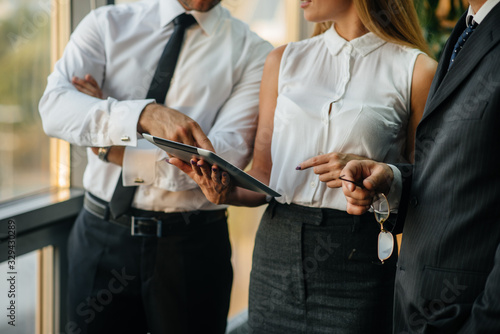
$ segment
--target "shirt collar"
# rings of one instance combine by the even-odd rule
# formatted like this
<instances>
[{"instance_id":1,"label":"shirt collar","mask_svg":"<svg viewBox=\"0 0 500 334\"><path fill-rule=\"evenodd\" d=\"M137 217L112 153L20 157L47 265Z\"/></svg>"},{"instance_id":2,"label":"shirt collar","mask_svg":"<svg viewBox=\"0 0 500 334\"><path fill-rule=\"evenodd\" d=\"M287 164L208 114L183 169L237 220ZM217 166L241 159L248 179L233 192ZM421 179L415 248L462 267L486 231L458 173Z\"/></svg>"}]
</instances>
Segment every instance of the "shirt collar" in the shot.
<instances>
[{"instance_id":1,"label":"shirt collar","mask_svg":"<svg viewBox=\"0 0 500 334\"><path fill-rule=\"evenodd\" d=\"M471 25L472 24L472 20L478 24L480 24L489 13L500 1L500 0L487 0L478 11L479 12L475 13L474 12L471 6L470 5L468 11L467 15L466 20L467 25Z\"/></svg>"},{"instance_id":2,"label":"shirt collar","mask_svg":"<svg viewBox=\"0 0 500 334\"><path fill-rule=\"evenodd\" d=\"M174 18L183 13L187 13L193 15L197 22L204 31L208 35L212 34L215 29L223 10L220 4L216 5L214 8L207 12L191 11L186 11L178 1L179 0L159 0L160 23L161 27L164 27L173 21Z\"/></svg>"},{"instance_id":3,"label":"shirt collar","mask_svg":"<svg viewBox=\"0 0 500 334\"><path fill-rule=\"evenodd\" d=\"M324 33L324 38L326 42L327 46L332 54L337 55L345 47L351 47L355 49L358 53L364 57L383 45L387 42L377 36L373 33L369 32L361 36L350 41L346 40L339 35L332 24L332 27Z\"/></svg>"}]
</instances>

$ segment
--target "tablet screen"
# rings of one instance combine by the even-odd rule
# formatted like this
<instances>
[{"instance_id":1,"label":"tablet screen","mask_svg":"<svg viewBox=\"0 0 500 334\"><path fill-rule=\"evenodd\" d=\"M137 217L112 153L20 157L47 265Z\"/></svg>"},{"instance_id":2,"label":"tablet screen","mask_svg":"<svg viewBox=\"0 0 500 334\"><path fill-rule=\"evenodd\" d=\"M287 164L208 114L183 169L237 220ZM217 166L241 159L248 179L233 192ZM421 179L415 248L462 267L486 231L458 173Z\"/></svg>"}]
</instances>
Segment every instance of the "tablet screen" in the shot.
<instances>
[{"instance_id":1,"label":"tablet screen","mask_svg":"<svg viewBox=\"0 0 500 334\"><path fill-rule=\"evenodd\" d=\"M281 195L260 181L256 179L239 168L224 159L213 152L192 146L149 135L144 133L143 137L147 140L168 153L182 160L188 164L192 158L202 159L211 164L215 164L235 178L237 185L247 189L275 197L280 197Z\"/></svg>"}]
</instances>

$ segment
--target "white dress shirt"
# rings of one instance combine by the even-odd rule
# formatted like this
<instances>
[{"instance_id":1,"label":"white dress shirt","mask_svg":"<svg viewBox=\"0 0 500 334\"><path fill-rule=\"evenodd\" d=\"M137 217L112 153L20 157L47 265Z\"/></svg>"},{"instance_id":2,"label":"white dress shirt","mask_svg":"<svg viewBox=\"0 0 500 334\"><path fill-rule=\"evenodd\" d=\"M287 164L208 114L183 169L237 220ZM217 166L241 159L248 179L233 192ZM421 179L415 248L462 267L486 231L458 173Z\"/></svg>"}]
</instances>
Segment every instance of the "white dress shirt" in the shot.
<instances>
[{"instance_id":1,"label":"white dress shirt","mask_svg":"<svg viewBox=\"0 0 500 334\"><path fill-rule=\"evenodd\" d=\"M470 5L469 7L467 17L467 23L472 22L473 19L476 23L480 24L489 13L500 1L500 0L487 0L480 8L476 14Z\"/></svg>"},{"instance_id":2,"label":"white dress shirt","mask_svg":"<svg viewBox=\"0 0 500 334\"><path fill-rule=\"evenodd\" d=\"M351 153L379 161L396 163L405 161L404 156L410 112L411 85L415 60L422 51L386 42L371 32L348 42L338 35L333 27L323 34L307 40L289 44L284 51L280 69L277 105L274 118L274 129L271 148L273 165L269 185L283 195L276 200L282 203L292 203L312 207L320 207L346 210L346 200L341 188L332 189L327 187L312 170L296 171L295 167L301 162L314 156L332 152Z\"/></svg>"},{"instance_id":3,"label":"white dress shirt","mask_svg":"<svg viewBox=\"0 0 500 334\"><path fill-rule=\"evenodd\" d=\"M48 77L48 85L39 106L45 131L50 135L80 146L97 146L126 145L123 166L123 182L124 186L139 185L132 206L140 209L170 212L193 210L211 210L220 208L208 202L197 185L181 171L164 161L168 155L145 140L136 131L138 119L143 108L155 100L145 98L161 54L173 30L173 19L185 11L177 0L149 0L130 4L100 7L84 18L72 35L62 58L57 62L54 72ZM188 28L165 104L169 107L181 111L198 122L211 141L218 154L240 167L245 167L251 156L258 112L258 95L264 61L272 46L249 30L246 24L230 16L227 10L218 5L207 13L191 12L198 23ZM110 201L121 171L119 166L101 161L88 149L88 164L84 176L84 187L99 198ZM83 77L87 73L91 74L102 87L105 99L97 99L78 92L70 83L73 76Z\"/></svg>"}]
</instances>

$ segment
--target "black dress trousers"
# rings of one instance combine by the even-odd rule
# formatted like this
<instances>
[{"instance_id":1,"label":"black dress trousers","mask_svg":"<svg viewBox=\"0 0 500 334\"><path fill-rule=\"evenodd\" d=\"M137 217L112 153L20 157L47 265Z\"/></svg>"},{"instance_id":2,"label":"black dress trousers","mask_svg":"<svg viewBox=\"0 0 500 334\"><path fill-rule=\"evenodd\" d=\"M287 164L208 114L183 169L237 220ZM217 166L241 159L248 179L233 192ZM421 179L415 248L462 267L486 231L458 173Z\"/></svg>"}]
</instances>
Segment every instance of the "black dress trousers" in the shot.
<instances>
[{"instance_id":1,"label":"black dress trousers","mask_svg":"<svg viewBox=\"0 0 500 334\"><path fill-rule=\"evenodd\" d=\"M69 321L62 330L66 333L129 333L174 334L225 333L233 275L231 263L231 251L226 218L173 233L164 237L132 237L129 230L121 226L105 221L83 209L76 222L69 239Z\"/></svg>"}]
</instances>

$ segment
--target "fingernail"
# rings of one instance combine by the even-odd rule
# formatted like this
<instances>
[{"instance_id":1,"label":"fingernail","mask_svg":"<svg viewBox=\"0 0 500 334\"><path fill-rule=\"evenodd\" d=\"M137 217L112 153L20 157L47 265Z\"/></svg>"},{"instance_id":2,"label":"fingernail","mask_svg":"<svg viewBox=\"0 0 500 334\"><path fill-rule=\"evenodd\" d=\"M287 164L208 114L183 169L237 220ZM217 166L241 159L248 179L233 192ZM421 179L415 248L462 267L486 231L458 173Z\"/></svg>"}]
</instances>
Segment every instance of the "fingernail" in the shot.
<instances>
[{"instance_id":1,"label":"fingernail","mask_svg":"<svg viewBox=\"0 0 500 334\"><path fill-rule=\"evenodd\" d=\"M164 161L170 164L169 158L165 158Z\"/></svg>"},{"instance_id":2,"label":"fingernail","mask_svg":"<svg viewBox=\"0 0 500 334\"><path fill-rule=\"evenodd\" d=\"M191 164L194 165L197 163L193 160L190 160Z\"/></svg>"},{"instance_id":3,"label":"fingernail","mask_svg":"<svg viewBox=\"0 0 500 334\"><path fill-rule=\"evenodd\" d=\"M217 168L216 167L212 167L212 171L215 172L217 172Z\"/></svg>"},{"instance_id":4,"label":"fingernail","mask_svg":"<svg viewBox=\"0 0 500 334\"><path fill-rule=\"evenodd\" d=\"M300 165L296 167L295 170L301 170L302 169Z\"/></svg>"}]
</instances>

